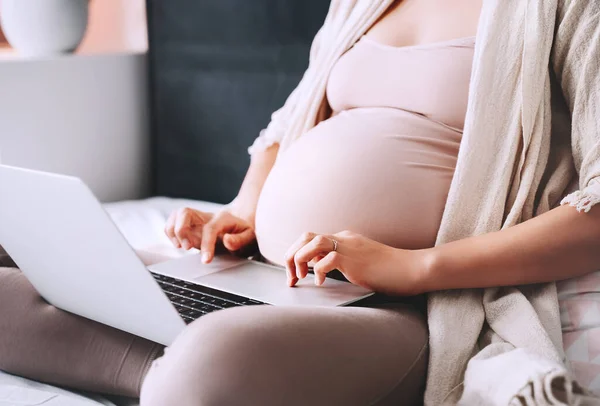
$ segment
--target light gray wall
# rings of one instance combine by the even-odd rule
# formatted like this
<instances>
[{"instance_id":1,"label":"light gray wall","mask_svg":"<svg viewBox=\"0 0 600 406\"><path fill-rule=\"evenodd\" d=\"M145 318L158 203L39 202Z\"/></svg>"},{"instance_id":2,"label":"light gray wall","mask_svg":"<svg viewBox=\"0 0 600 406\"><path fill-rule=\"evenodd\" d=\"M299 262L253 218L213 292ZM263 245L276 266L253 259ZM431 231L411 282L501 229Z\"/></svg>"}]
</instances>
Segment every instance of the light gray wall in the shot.
<instances>
[{"instance_id":1,"label":"light gray wall","mask_svg":"<svg viewBox=\"0 0 600 406\"><path fill-rule=\"evenodd\" d=\"M149 167L149 126L146 54L123 53L108 55L74 55L43 59L25 59L15 56L1 56L0 61L0 160L5 164L74 175L82 178L103 202L144 197L148 194L150 178Z\"/></svg>"}]
</instances>

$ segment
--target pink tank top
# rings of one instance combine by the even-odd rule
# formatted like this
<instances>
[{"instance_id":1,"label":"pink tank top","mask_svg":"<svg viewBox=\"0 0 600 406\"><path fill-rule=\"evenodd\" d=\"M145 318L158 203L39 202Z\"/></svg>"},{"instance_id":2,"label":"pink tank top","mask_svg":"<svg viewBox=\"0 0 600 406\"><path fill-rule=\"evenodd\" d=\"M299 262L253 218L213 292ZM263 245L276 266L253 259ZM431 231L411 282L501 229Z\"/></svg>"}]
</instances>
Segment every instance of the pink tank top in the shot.
<instances>
[{"instance_id":1,"label":"pink tank top","mask_svg":"<svg viewBox=\"0 0 600 406\"><path fill-rule=\"evenodd\" d=\"M377 43L365 36L342 56L331 71L327 88L327 97L334 115L309 131L280 155L263 188L256 212L256 233L261 253L270 261L282 264L286 250L303 232L330 233L351 230L397 248L415 249L433 246L438 230L455 166L465 119L475 38L465 38L420 46L394 47Z\"/></svg>"}]
</instances>

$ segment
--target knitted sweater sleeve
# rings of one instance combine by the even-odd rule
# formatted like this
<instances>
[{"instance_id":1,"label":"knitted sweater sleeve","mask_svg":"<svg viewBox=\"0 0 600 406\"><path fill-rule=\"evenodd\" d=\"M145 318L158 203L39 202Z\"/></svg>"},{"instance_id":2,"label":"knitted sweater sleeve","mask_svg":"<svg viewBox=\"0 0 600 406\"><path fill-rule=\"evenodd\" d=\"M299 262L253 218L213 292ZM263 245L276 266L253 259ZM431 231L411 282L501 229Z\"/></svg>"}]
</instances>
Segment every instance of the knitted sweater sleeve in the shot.
<instances>
[{"instance_id":1,"label":"knitted sweater sleeve","mask_svg":"<svg viewBox=\"0 0 600 406\"><path fill-rule=\"evenodd\" d=\"M286 100L283 106L272 114L270 122L267 127L260 132L259 135L248 149L248 153L252 155L257 152L263 151L275 144L280 143L286 133L287 127L289 122L289 118L293 113L297 105L298 98L301 96L303 90L311 79L311 74L314 69L317 69L317 62L323 47L324 37L326 37L329 30L330 21L334 18L338 8L338 1L334 0L331 4L326 18L324 24L317 33L312 43L310 50L308 67L299 83Z\"/></svg>"},{"instance_id":2,"label":"knitted sweater sleeve","mask_svg":"<svg viewBox=\"0 0 600 406\"><path fill-rule=\"evenodd\" d=\"M579 190L566 196L561 203L570 205L582 212L588 212L592 207L600 202L600 18L600 3L596 1L573 0L559 2L558 23L554 44L553 59L553 67L571 112L572 124L572 149L575 167L579 176Z\"/></svg>"}]
</instances>

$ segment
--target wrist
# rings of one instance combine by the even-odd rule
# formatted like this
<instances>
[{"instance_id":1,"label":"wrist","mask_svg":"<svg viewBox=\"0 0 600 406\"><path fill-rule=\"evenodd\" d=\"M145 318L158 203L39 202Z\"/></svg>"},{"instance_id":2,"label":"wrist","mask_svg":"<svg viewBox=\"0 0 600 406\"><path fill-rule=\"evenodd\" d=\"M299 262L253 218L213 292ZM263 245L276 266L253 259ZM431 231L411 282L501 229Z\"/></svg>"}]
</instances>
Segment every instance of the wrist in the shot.
<instances>
[{"instance_id":1,"label":"wrist","mask_svg":"<svg viewBox=\"0 0 600 406\"><path fill-rule=\"evenodd\" d=\"M256 206L256 202L248 201L248 199L242 199L237 197L230 202L230 203L226 205L224 209L228 211L235 216L240 218L250 223L254 228L255 220Z\"/></svg>"},{"instance_id":2,"label":"wrist","mask_svg":"<svg viewBox=\"0 0 600 406\"><path fill-rule=\"evenodd\" d=\"M439 290L439 286L437 286L436 279L437 271L439 267L439 252L435 247L433 248L423 249L414 251L416 256L415 277L415 284L419 293L427 293L432 291Z\"/></svg>"}]
</instances>

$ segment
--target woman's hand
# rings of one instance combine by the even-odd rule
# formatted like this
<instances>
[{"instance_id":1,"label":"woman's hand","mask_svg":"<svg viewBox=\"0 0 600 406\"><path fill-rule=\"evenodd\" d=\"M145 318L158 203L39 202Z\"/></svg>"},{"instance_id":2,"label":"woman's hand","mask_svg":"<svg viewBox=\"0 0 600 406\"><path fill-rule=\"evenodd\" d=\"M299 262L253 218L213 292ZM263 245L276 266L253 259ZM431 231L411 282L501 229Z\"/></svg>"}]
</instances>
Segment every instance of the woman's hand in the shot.
<instances>
[{"instance_id":1,"label":"woman's hand","mask_svg":"<svg viewBox=\"0 0 600 406\"><path fill-rule=\"evenodd\" d=\"M279 148L279 144L274 144L265 150L256 152L252 156L251 163L238 194L234 200L219 212L215 214L203 212L188 208L184 208L172 213L167 222L165 232L175 247L184 249L199 248L203 253L203 262L208 263L213 259L217 242L221 240L226 249L233 252L241 250L240 254L244 254L254 247L255 238L254 225L254 218L259 197L263 186L275 162Z\"/></svg>"},{"instance_id":2,"label":"woman's hand","mask_svg":"<svg viewBox=\"0 0 600 406\"><path fill-rule=\"evenodd\" d=\"M252 244L255 240L254 226L251 222L235 215L231 208L227 207L216 213L208 213L189 208L182 208L172 213L168 219L165 228L165 232L175 247L187 249L196 248L202 250L202 262L207 263L213 259L217 241L221 239L226 249L232 252L238 251Z\"/></svg>"},{"instance_id":3,"label":"woman's hand","mask_svg":"<svg viewBox=\"0 0 600 406\"><path fill-rule=\"evenodd\" d=\"M314 263L315 285L323 284L327 273L337 269L352 283L375 291L392 295L412 295L423 293L420 284L421 274L425 271L426 257L425 251L401 250L377 242L358 234L348 231L344 231L333 235L319 235L312 233L306 233L292 245L286 254L286 267L288 275L288 282L291 287L307 275L310 262Z\"/></svg>"}]
</instances>

